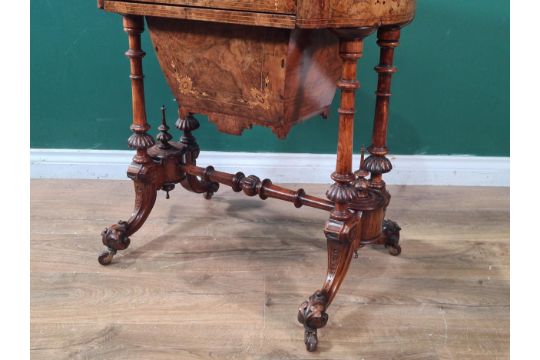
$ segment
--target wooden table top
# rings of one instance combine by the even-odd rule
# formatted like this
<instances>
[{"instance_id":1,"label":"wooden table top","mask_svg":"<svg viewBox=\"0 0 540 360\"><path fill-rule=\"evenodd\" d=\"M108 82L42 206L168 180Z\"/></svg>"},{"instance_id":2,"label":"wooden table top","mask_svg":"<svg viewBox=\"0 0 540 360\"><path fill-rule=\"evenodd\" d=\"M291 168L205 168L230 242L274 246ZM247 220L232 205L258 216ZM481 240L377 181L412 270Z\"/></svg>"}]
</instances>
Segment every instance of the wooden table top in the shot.
<instances>
[{"instance_id":1,"label":"wooden table top","mask_svg":"<svg viewBox=\"0 0 540 360\"><path fill-rule=\"evenodd\" d=\"M416 6L416 0L268 0L135 0L98 0L98 7L116 13L184 19L281 28L333 28L375 26L409 23L413 18Z\"/></svg>"}]
</instances>

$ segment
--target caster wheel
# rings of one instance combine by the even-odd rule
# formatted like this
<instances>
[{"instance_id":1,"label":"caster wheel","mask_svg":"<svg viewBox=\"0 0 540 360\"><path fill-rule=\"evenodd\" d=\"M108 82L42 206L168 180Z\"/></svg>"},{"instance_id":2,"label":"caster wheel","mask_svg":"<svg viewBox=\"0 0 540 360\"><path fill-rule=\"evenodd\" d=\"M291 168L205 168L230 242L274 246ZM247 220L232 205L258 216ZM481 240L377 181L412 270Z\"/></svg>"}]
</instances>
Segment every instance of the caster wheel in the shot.
<instances>
[{"instance_id":1,"label":"caster wheel","mask_svg":"<svg viewBox=\"0 0 540 360\"><path fill-rule=\"evenodd\" d=\"M308 352L312 352L316 351L317 347L318 341L316 330L314 331L306 330L305 333L305 341L306 349Z\"/></svg>"},{"instance_id":2,"label":"caster wheel","mask_svg":"<svg viewBox=\"0 0 540 360\"><path fill-rule=\"evenodd\" d=\"M391 220L386 219L383 223L383 233L385 237L385 248L389 248L389 252L392 256L396 256L400 255L401 251L401 247L399 244L401 227L395 222Z\"/></svg>"},{"instance_id":3,"label":"caster wheel","mask_svg":"<svg viewBox=\"0 0 540 360\"><path fill-rule=\"evenodd\" d=\"M391 246L389 250L389 254L393 256L397 256L400 255L401 251L401 246L399 245L393 245L395 246Z\"/></svg>"},{"instance_id":4,"label":"caster wheel","mask_svg":"<svg viewBox=\"0 0 540 360\"><path fill-rule=\"evenodd\" d=\"M116 252L115 250L107 249L98 257L98 261L100 264L105 266L110 264Z\"/></svg>"},{"instance_id":5,"label":"caster wheel","mask_svg":"<svg viewBox=\"0 0 540 360\"><path fill-rule=\"evenodd\" d=\"M212 192L206 192L204 195L204 199L209 200L211 199L214 193Z\"/></svg>"}]
</instances>

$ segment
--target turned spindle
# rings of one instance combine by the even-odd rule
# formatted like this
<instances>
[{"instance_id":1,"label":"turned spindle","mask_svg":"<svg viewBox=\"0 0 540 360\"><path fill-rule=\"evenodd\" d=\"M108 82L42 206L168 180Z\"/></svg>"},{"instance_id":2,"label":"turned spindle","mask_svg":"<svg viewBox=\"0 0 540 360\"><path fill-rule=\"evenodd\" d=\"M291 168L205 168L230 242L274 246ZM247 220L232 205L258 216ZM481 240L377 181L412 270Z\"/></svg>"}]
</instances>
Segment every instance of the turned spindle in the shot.
<instances>
[{"instance_id":1,"label":"turned spindle","mask_svg":"<svg viewBox=\"0 0 540 360\"><path fill-rule=\"evenodd\" d=\"M136 149L136 154L133 160L135 163L142 164L150 162L151 160L147 153L147 149L154 144L154 139L146 132L151 128L147 122L145 106L144 83L143 81L144 77L142 67L142 59L146 54L141 48L141 38L140 34L144 31L144 22L143 17L137 16L125 15L123 21L124 31L128 34L129 48L125 54L129 59L130 63L130 74L132 93L132 105L133 119L131 129L133 133L128 140L128 144L130 148Z\"/></svg>"},{"instance_id":2,"label":"turned spindle","mask_svg":"<svg viewBox=\"0 0 540 360\"><path fill-rule=\"evenodd\" d=\"M385 190L385 183L382 178L382 175L392 170L392 165L390 161L386 156L388 149L386 145L389 113L389 106L391 94L391 82L392 76L397 70L393 65L394 50L399 44L400 27L393 27L391 28L380 28L377 33L378 40L377 43L380 48L380 58L379 65L374 68L378 75L378 83L376 93L376 104L372 139L372 143L368 149L370 156L366 159L365 164L366 169L371 173L371 186L376 189Z\"/></svg>"}]
</instances>

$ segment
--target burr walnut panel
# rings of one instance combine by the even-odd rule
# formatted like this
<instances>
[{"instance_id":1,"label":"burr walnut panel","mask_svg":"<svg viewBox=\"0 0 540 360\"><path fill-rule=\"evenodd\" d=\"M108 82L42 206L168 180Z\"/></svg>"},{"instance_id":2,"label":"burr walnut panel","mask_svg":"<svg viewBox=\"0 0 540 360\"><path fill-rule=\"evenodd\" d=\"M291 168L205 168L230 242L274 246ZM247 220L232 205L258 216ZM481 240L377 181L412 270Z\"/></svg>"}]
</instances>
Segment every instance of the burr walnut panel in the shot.
<instances>
[{"instance_id":1,"label":"burr walnut panel","mask_svg":"<svg viewBox=\"0 0 540 360\"><path fill-rule=\"evenodd\" d=\"M338 39L327 30L294 30L266 28L147 17L152 40L161 66L176 98L186 111L208 115L221 131L232 134L238 134L255 124L269 127L281 138L285 137L291 126L297 122L322 112L330 105L334 95L341 65L338 53Z\"/></svg>"}]
</instances>

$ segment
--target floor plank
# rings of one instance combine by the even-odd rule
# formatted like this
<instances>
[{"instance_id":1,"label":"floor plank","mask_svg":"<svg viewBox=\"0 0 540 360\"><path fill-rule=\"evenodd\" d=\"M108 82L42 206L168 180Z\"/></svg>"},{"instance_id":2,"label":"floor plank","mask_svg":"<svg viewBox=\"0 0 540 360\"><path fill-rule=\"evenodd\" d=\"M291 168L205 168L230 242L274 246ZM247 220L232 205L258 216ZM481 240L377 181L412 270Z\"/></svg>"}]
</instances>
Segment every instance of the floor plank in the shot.
<instances>
[{"instance_id":1,"label":"floor plank","mask_svg":"<svg viewBox=\"0 0 540 360\"><path fill-rule=\"evenodd\" d=\"M96 259L101 247L99 234L104 227L129 215L133 200L132 185L125 181L32 180L31 186L31 359L421 359L509 359L509 190L505 188L429 187L391 187L392 202L387 214L402 225L402 255L391 257L382 248L363 248L351 266L347 277L329 312L329 324L320 331L319 352L312 354L304 351L302 326L295 319L299 303L321 285L326 268L326 251L322 228L327 216L326 212L308 208L296 209L290 204L271 199L263 201L223 189L210 201L179 189L172 192L170 200L165 201L162 193L146 225L133 237L131 246L116 257L108 268L100 266ZM302 185L308 193L323 194L326 186Z\"/></svg>"}]
</instances>

